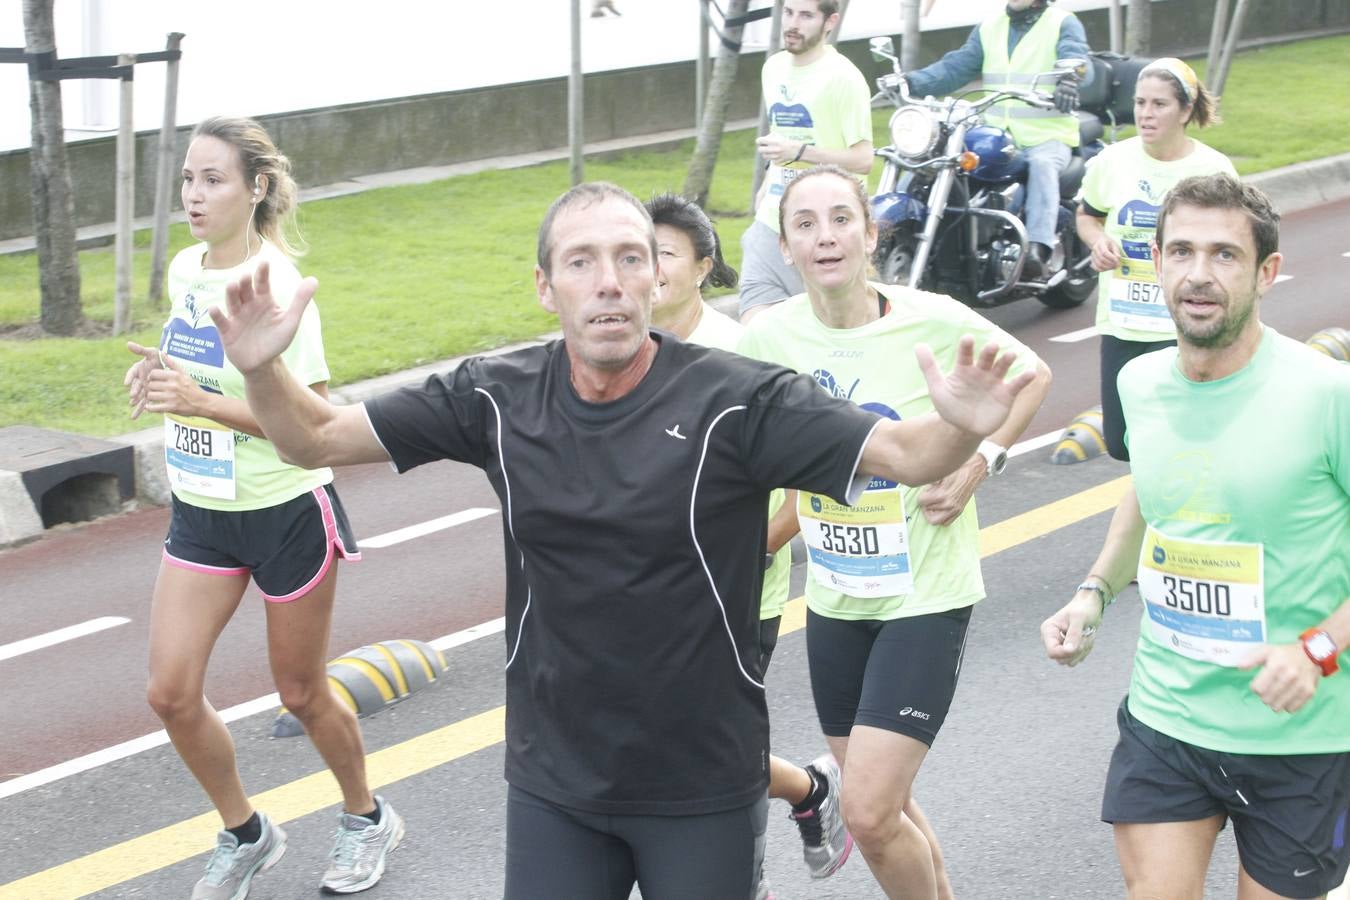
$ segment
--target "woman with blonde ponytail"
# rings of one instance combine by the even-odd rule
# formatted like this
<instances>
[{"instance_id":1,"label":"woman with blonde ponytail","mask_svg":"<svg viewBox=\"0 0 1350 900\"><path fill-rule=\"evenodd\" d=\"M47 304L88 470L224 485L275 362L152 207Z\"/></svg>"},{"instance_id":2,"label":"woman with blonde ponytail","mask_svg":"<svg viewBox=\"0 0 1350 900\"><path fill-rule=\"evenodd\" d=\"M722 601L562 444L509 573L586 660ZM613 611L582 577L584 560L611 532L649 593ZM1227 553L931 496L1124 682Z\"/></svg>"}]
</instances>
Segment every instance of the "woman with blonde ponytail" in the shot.
<instances>
[{"instance_id":1,"label":"woman with blonde ponytail","mask_svg":"<svg viewBox=\"0 0 1350 900\"><path fill-rule=\"evenodd\" d=\"M286 832L251 804L242 784L229 731L203 693L210 651L253 580L265 600L269 659L281 702L304 726L341 787L344 811L322 887L345 894L372 887L382 876L386 855L403 838L404 822L391 806L368 790L361 733L353 712L332 693L327 677L328 641L336 589L337 558L360 559L330 469L306 470L282 462L244 400L244 378L227 360L209 308L224 304L226 286L258 271L268 271L274 289L289 297L302 279L291 258L300 252L286 234L298 200L288 161L257 121L212 117L195 128L183 165L181 196L191 233L199 242L178 253L167 276L173 305L158 347L127 346L140 358L125 374L134 417L144 410L164 414L166 468L173 494L170 523L151 603L148 699L182 758L211 800L224 824L213 853L191 896L196 900L243 900L255 875L275 864L286 850ZM311 304L293 342L283 356L286 366L316 393L326 397L328 377L317 307Z\"/></svg>"},{"instance_id":2,"label":"woman with blonde ponytail","mask_svg":"<svg viewBox=\"0 0 1350 900\"><path fill-rule=\"evenodd\" d=\"M1158 211L1169 188L1188 176L1224 173L1237 176L1228 158L1185 133L1189 123L1201 129L1218 122L1216 103L1189 65L1177 58L1159 58L1142 69L1135 87L1134 115L1138 135L1109 146L1089 162L1083 184L1077 216L1077 234L1092 250L1092 268L1101 273L1096 324L1101 337L1100 366L1104 437L1109 455L1124 462L1129 460L1116 379L1122 367L1135 356L1175 344L1175 328L1166 307L1150 254Z\"/></svg>"}]
</instances>

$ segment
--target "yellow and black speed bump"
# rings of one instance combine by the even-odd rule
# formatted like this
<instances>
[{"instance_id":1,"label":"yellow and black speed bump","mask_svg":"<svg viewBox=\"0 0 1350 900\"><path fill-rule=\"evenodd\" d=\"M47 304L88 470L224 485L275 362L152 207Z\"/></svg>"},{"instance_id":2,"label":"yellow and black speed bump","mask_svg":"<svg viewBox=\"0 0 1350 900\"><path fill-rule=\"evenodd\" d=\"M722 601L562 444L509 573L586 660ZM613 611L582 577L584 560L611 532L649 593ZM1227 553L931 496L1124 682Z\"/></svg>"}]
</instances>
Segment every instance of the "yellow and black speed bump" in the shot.
<instances>
[{"instance_id":1,"label":"yellow and black speed bump","mask_svg":"<svg viewBox=\"0 0 1350 900\"><path fill-rule=\"evenodd\" d=\"M1319 331L1311 336L1306 343L1315 349L1337 360L1344 362L1350 362L1350 332L1343 328L1333 327Z\"/></svg>"},{"instance_id":2,"label":"yellow and black speed bump","mask_svg":"<svg viewBox=\"0 0 1350 900\"><path fill-rule=\"evenodd\" d=\"M445 670L446 664L442 653L424 642L412 640L389 640L363 646L330 662L327 667L329 683L336 695L360 717L368 716L402 700L418 689L434 683ZM272 737L288 737L303 734L303 728L295 716L283 707L273 725Z\"/></svg>"},{"instance_id":3,"label":"yellow and black speed bump","mask_svg":"<svg viewBox=\"0 0 1350 900\"><path fill-rule=\"evenodd\" d=\"M1076 416L1066 429L1052 452L1051 463L1060 465L1081 462L1098 456L1105 452L1106 448L1103 435L1103 417L1101 407L1097 406Z\"/></svg>"}]
</instances>

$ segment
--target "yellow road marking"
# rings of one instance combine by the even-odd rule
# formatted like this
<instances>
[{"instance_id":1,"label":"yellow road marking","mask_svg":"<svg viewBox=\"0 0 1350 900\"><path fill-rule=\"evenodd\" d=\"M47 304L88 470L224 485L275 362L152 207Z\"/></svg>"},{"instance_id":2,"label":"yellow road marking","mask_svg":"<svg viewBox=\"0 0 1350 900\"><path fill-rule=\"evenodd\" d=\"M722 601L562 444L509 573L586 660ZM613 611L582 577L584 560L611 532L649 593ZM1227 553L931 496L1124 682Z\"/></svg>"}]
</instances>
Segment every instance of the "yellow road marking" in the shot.
<instances>
[{"instance_id":1,"label":"yellow road marking","mask_svg":"<svg viewBox=\"0 0 1350 900\"><path fill-rule=\"evenodd\" d=\"M188 819L1 886L0 900L30 900L34 897L73 900L191 858L212 845L220 822L214 811ZM368 755L366 764L371 790L405 779L504 741L505 707L498 707ZM1128 475L989 526L980 531L981 557L991 556L1114 507L1130 483ZM339 793L330 773L326 769L257 795L252 802L279 823L289 822L332 805ZM787 603L779 634L791 633L805 627L805 600L798 598Z\"/></svg>"},{"instance_id":2,"label":"yellow road marking","mask_svg":"<svg viewBox=\"0 0 1350 900\"><path fill-rule=\"evenodd\" d=\"M1116 479L983 528L980 533L980 557L989 556L1115 507L1131 484L1131 476L1123 476Z\"/></svg>"},{"instance_id":3,"label":"yellow road marking","mask_svg":"<svg viewBox=\"0 0 1350 900\"><path fill-rule=\"evenodd\" d=\"M214 811L154 831L0 887L2 900L64 900L82 897L195 856L213 844L220 822ZM408 778L504 740L505 708L498 707L369 755L366 762L371 790ZM332 805L339 792L330 772L324 770L259 794L252 801L278 822L289 822Z\"/></svg>"}]
</instances>

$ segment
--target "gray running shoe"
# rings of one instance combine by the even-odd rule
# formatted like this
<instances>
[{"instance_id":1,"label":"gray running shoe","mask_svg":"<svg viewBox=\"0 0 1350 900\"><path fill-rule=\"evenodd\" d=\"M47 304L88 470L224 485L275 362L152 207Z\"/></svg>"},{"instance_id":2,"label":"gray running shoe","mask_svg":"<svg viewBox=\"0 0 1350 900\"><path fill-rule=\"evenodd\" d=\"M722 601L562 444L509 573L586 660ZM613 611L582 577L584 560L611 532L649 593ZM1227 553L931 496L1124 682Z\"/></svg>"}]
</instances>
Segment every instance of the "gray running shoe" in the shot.
<instances>
[{"instance_id":1,"label":"gray running shoe","mask_svg":"<svg viewBox=\"0 0 1350 900\"><path fill-rule=\"evenodd\" d=\"M261 832L258 842L240 845L232 832L222 830L218 835L216 847L207 864L206 874L194 887L191 900L244 900L248 893L252 879L259 872L270 868L278 862L286 850L287 835L279 826L273 824L266 814L259 812Z\"/></svg>"},{"instance_id":2,"label":"gray running shoe","mask_svg":"<svg viewBox=\"0 0 1350 900\"><path fill-rule=\"evenodd\" d=\"M338 831L328 867L323 878L322 887L325 892L342 894L359 892L374 886L382 877L388 852L398 847L405 834L404 819L382 798L376 795L375 800L381 813L380 824L372 824L370 820L345 812L340 815Z\"/></svg>"},{"instance_id":3,"label":"gray running shoe","mask_svg":"<svg viewBox=\"0 0 1350 900\"><path fill-rule=\"evenodd\" d=\"M837 763L831 754L825 754L812 762L809 766L826 780L827 794L819 805L801 813L790 812L790 816L797 824L803 843L804 858L812 879L822 879L831 876L843 866L853 848L853 840L846 830L840 810L840 771Z\"/></svg>"}]
</instances>

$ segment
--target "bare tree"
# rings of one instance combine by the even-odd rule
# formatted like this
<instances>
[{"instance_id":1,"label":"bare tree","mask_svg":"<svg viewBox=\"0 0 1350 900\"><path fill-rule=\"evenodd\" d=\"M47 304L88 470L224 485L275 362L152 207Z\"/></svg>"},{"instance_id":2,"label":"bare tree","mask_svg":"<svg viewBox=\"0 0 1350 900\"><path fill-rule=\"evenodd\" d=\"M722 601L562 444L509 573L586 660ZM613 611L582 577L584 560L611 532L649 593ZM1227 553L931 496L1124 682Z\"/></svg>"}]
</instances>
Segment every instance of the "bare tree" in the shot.
<instances>
[{"instance_id":1,"label":"bare tree","mask_svg":"<svg viewBox=\"0 0 1350 900\"><path fill-rule=\"evenodd\" d=\"M706 206L738 68L743 23L723 28L722 34L724 38L716 59L705 102L697 141L682 193L702 206ZM749 0L729 0L726 16L727 20L735 22L744 16L748 8Z\"/></svg>"},{"instance_id":2,"label":"bare tree","mask_svg":"<svg viewBox=\"0 0 1350 900\"><path fill-rule=\"evenodd\" d=\"M849 0L839 0L839 7L838 11L839 19L835 27L828 38L828 43L833 44L837 44L848 9L849 4Z\"/></svg>"},{"instance_id":3,"label":"bare tree","mask_svg":"<svg viewBox=\"0 0 1350 900\"><path fill-rule=\"evenodd\" d=\"M60 81L39 80L30 76L31 144L30 161L33 219L39 263L40 325L45 332L57 335L72 335L83 320L74 211L74 197L64 139ZM26 49L29 54L54 62L56 56L53 21L53 0L24 0L23 9Z\"/></svg>"},{"instance_id":4,"label":"bare tree","mask_svg":"<svg viewBox=\"0 0 1350 900\"><path fill-rule=\"evenodd\" d=\"M1129 55L1148 55L1151 41L1151 0L1129 0L1128 16L1125 40L1125 53Z\"/></svg>"}]
</instances>

